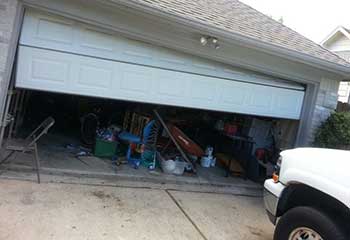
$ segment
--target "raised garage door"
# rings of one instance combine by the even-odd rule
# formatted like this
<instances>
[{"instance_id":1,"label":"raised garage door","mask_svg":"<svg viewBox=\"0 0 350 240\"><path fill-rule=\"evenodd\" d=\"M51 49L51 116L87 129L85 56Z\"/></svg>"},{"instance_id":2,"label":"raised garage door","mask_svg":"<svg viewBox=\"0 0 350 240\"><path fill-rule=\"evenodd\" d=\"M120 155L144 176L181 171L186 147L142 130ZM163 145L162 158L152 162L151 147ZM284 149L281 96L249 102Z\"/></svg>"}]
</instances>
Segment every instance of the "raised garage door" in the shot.
<instances>
[{"instance_id":1,"label":"raised garage door","mask_svg":"<svg viewBox=\"0 0 350 240\"><path fill-rule=\"evenodd\" d=\"M203 59L130 39L68 19L31 10L26 12L19 47L16 86L22 88L125 100L222 111L294 119L299 119L304 96L304 87L288 82L240 71L225 65Z\"/></svg>"}]
</instances>

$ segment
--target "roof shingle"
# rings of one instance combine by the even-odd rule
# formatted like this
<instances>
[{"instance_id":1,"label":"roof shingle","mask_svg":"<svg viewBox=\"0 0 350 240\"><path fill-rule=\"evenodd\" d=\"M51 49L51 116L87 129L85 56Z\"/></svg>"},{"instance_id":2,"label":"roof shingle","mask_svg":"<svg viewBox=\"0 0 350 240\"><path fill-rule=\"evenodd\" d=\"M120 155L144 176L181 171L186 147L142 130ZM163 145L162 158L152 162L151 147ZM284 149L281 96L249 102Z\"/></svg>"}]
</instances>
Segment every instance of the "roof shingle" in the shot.
<instances>
[{"instance_id":1,"label":"roof shingle","mask_svg":"<svg viewBox=\"0 0 350 240\"><path fill-rule=\"evenodd\" d=\"M176 15L180 17L198 21L207 25L222 29L226 31L266 43L304 54L343 66L350 67L350 64L333 53L282 24L263 14L251 7L237 0L131 0L137 3L145 5L167 13Z\"/></svg>"}]
</instances>

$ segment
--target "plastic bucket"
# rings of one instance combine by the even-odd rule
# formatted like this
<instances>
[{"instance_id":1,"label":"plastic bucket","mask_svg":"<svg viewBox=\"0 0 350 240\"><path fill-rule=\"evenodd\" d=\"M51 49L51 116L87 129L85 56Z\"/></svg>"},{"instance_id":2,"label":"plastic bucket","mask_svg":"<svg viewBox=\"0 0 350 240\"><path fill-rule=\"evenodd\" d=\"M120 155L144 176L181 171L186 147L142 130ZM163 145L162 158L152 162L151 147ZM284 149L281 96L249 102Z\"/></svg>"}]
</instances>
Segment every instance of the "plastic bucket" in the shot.
<instances>
[{"instance_id":1,"label":"plastic bucket","mask_svg":"<svg viewBox=\"0 0 350 240\"><path fill-rule=\"evenodd\" d=\"M176 167L176 163L175 161L170 159L171 160L163 160L161 161L161 165L163 172L167 173L168 174L173 174L174 171Z\"/></svg>"},{"instance_id":2,"label":"plastic bucket","mask_svg":"<svg viewBox=\"0 0 350 240\"><path fill-rule=\"evenodd\" d=\"M175 170L174 168L173 174L178 175L183 175L185 168L187 164L186 162L179 161L175 161L176 165Z\"/></svg>"},{"instance_id":3,"label":"plastic bucket","mask_svg":"<svg viewBox=\"0 0 350 240\"><path fill-rule=\"evenodd\" d=\"M207 168L209 168L211 165L212 159L211 157L207 157L205 156L201 158L201 166Z\"/></svg>"}]
</instances>

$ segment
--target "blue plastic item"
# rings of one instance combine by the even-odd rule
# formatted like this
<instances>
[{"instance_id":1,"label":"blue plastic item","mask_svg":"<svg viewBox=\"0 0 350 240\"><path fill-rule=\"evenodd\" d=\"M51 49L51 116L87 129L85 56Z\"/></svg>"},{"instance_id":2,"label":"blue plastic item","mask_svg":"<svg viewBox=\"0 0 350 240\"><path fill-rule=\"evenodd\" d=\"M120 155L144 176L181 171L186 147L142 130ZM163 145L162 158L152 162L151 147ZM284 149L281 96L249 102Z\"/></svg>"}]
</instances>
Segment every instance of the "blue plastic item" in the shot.
<instances>
[{"instance_id":1,"label":"blue plastic item","mask_svg":"<svg viewBox=\"0 0 350 240\"><path fill-rule=\"evenodd\" d=\"M143 159L143 155L142 153L140 158L135 158L131 156L132 154L132 149L131 145L134 144L144 144L146 149L151 147L155 145L156 141L158 128L155 120L152 120L148 123L147 123L143 130L143 134L142 139L138 136L131 133L125 131L121 132L118 136L120 140L123 140L129 142L129 146L127 151L126 158L129 164L133 166L136 170L140 165Z\"/></svg>"},{"instance_id":2,"label":"blue plastic item","mask_svg":"<svg viewBox=\"0 0 350 240\"><path fill-rule=\"evenodd\" d=\"M122 132L118 135L118 137L119 139L130 142L135 143L141 143L141 138L138 136L128 132L124 131Z\"/></svg>"}]
</instances>

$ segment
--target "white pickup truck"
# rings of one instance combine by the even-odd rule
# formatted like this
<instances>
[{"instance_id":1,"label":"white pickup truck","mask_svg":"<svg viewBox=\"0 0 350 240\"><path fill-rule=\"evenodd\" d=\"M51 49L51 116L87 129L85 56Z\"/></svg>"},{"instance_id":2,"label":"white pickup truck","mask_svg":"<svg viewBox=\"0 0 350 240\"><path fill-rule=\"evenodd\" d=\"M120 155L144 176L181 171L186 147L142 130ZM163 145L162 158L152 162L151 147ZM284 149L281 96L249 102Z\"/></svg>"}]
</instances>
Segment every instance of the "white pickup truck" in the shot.
<instances>
[{"instance_id":1,"label":"white pickup truck","mask_svg":"<svg viewBox=\"0 0 350 240\"><path fill-rule=\"evenodd\" d=\"M270 220L275 224L277 223L273 240L350 240L350 151L312 148L298 148L281 152L273 178L265 181L264 188L264 202Z\"/></svg>"}]
</instances>

